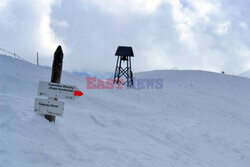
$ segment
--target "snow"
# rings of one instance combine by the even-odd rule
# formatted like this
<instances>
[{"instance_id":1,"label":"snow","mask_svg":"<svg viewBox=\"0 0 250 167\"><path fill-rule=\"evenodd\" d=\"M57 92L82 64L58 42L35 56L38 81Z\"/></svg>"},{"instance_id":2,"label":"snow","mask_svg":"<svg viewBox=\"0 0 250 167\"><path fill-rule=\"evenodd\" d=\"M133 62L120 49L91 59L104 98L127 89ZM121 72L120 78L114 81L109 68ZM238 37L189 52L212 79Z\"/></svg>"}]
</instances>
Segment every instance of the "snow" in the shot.
<instances>
[{"instance_id":1,"label":"snow","mask_svg":"<svg viewBox=\"0 0 250 167\"><path fill-rule=\"evenodd\" d=\"M14 167L18 166L33 167L53 167L57 166L66 167L70 166L79 167L85 166L90 167L167 167L248 167L250 163L250 102L250 79L245 78L202 71L156 71L137 73L135 78L164 78L164 89L134 90L127 89L119 90L86 90L86 79L82 76L65 72L62 76L62 83L66 84L75 85L84 92L84 96L72 101L65 100L64 117L56 117L56 124L51 124L41 116L33 112L34 99L37 95L38 81L50 81L51 68L39 66L5 56L0 56L0 167Z\"/></svg>"},{"instance_id":2,"label":"snow","mask_svg":"<svg viewBox=\"0 0 250 167\"><path fill-rule=\"evenodd\" d=\"M250 70L249 70L245 72L240 74L240 76L248 78L250 78Z\"/></svg>"}]
</instances>

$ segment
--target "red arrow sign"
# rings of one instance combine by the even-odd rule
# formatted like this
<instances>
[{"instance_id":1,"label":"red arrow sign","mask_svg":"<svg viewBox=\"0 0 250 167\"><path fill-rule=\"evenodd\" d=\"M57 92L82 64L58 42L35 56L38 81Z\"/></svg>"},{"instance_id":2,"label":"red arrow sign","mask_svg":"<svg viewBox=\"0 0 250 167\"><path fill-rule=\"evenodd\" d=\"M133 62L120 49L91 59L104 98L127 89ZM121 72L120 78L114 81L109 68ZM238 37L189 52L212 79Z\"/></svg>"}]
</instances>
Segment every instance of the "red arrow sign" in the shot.
<instances>
[{"instance_id":1,"label":"red arrow sign","mask_svg":"<svg viewBox=\"0 0 250 167\"><path fill-rule=\"evenodd\" d=\"M85 95L80 91L74 91L74 96L80 96Z\"/></svg>"}]
</instances>

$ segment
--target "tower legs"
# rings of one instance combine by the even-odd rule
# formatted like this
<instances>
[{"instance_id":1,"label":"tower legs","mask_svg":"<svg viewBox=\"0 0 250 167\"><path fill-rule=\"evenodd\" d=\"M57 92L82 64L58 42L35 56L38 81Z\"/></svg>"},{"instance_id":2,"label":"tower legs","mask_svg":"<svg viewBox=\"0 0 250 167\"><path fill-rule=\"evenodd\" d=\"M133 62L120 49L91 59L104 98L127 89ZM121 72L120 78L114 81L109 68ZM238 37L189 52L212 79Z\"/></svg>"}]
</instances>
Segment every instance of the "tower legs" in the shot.
<instances>
[{"instance_id":1,"label":"tower legs","mask_svg":"<svg viewBox=\"0 0 250 167\"><path fill-rule=\"evenodd\" d=\"M129 87L133 86L133 79L131 65L131 57L129 56L121 58L123 57L118 55L117 60L115 71L114 78L114 83L120 84L123 85L127 84L127 87ZM125 62L126 67L122 67L122 62Z\"/></svg>"}]
</instances>

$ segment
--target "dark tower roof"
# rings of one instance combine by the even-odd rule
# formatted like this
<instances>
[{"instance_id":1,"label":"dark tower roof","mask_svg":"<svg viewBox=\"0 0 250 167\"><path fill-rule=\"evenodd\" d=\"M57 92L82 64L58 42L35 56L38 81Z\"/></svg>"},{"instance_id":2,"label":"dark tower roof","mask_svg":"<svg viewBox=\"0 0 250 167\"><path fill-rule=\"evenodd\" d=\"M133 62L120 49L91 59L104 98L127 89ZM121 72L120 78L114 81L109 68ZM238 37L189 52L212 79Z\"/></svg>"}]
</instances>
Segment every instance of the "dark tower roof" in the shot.
<instances>
[{"instance_id":1,"label":"dark tower roof","mask_svg":"<svg viewBox=\"0 0 250 167\"><path fill-rule=\"evenodd\" d=\"M126 46L118 46L115 56L125 56L134 57L134 55L132 47Z\"/></svg>"}]
</instances>

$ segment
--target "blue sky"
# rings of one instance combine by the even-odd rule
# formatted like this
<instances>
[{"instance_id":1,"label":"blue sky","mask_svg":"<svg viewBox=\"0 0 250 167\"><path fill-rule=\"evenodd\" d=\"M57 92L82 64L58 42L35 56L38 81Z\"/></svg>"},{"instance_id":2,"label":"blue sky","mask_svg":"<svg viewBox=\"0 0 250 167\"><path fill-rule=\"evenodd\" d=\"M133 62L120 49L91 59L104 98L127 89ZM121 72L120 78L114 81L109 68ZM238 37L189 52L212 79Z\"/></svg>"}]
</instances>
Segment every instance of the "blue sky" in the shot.
<instances>
[{"instance_id":1,"label":"blue sky","mask_svg":"<svg viewBox=\"0 0 250 167\"><path fill-rule=\"evenodd\" d=\"M99 71L113 71L116 62L114 54L118 45L132 45L136 56L132 60L133 71L140 71L160 69L182 69L205 70L218 72L222 71L233 74L238 74L250 69L250 33L249 29L250 23L250 1L246 0L131 0L42 0L0 0L0 47L7 49L18 54L31 62L35 62L35 55L38 50L41 64L51 66L53 53L59 43L63 47L65 54L64 69L70 71L82 71L86 70Z\"/></svg>"}]
</instances>

